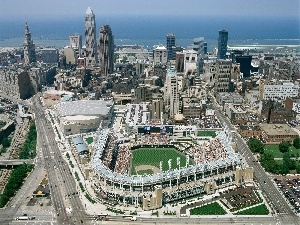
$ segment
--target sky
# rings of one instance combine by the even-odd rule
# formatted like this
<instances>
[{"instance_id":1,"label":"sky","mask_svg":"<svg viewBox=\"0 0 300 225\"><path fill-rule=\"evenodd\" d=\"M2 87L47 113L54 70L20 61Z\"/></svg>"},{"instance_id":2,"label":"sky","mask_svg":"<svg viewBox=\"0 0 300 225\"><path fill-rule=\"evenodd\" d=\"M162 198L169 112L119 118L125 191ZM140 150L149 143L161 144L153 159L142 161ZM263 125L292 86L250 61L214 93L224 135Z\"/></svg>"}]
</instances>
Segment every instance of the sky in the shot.
<instances>
[{"instance_id":1,"label":"sky","mask_svg":"<svg viewBox=\"0 0 300 225\"><path fill-rule=\"evenodd\" d=\"M90 6L96 16L146 15L146 16L167 15L191 15L214 16L220 15L234 17L286 17L299 18L300 10L300 0L146 0L60 0L0 0L0 18L18 18L24 20L34 18L69 17L76 16L84 16L87 7Z\"/></svg>"}]
</instances>

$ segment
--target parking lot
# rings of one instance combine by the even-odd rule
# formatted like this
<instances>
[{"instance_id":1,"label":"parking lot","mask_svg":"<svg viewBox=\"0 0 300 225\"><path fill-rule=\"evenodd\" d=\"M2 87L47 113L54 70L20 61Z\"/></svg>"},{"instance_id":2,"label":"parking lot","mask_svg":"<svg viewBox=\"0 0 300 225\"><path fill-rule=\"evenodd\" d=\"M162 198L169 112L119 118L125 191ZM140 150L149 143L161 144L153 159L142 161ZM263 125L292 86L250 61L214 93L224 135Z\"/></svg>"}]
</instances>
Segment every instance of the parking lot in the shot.
<instances>
[{"instance_id":1,"label":"parking lot","mask_svg":"<svg viewBox=\"0 0 300 225\"><path fill-rule=\"evenodd\" d=\"M221 194L221 196L227 201L225 201L228 208L238 209L239 208L243 208L250 205L257 203L260 201L260 198L255 191L255 188L253 187L249 187L245 186L243 187L237 187L237 188L233 190L229 190Z\"/></svg>"},{"instance_id":2,"label":"parking lot","mask_svg":"<svg viewBox=\"0 0 300 225\"><path fill-rule=\"evenodd\" d=\"M295 210L298 213L300 213L300 179L299 177L295 177L293 178L275 178L274 180L278 187L282 192L283 194L287 199L291 205Z\"/></svg>"}]
</instances>

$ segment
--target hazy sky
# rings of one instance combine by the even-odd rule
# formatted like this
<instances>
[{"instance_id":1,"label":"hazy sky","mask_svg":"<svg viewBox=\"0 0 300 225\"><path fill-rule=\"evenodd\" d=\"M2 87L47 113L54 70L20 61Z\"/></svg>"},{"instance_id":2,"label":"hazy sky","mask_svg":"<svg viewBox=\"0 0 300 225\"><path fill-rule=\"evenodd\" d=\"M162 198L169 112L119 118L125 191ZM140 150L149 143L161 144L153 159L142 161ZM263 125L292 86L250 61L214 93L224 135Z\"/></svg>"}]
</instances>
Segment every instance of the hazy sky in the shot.
<instances>
[{"instance_id":1,"label":"hazy sky","mask_svg":"<svg viewBox=\"0 0 300 225\"><path fill-rule=\"evenodd\" d=\"M231 16L254 17L258 16L287 17L299 17L300 11L300 0L146 0L62 0L0 0L0 18L18 18L23 20L37 17L74 16L84 16L87 7L90 6L96 16L123 15L173 15L193 15L214 16L218 15L227 16Z\"/></svg>"}]
</instances>

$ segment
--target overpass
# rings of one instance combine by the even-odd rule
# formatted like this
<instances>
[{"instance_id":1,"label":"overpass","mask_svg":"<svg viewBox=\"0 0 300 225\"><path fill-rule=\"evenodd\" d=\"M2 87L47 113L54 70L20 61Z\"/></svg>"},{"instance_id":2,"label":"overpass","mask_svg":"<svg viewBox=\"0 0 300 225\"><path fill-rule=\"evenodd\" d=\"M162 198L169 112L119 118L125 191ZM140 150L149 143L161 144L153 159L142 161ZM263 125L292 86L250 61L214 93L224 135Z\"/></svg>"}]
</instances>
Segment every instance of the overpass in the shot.
<instances>
[{"instance_id":1,"label":"overpass","mask_svg":"<svg viewBox=\"0 0 300 225\"><path fill-rule=\"evenodd\" d=\"M0 166L9 166L20 165L24 163L29 164L33 164L34 162L34 160L32 159L12 159L10 160L0 160Z\"/></svg>"}]
</instances>

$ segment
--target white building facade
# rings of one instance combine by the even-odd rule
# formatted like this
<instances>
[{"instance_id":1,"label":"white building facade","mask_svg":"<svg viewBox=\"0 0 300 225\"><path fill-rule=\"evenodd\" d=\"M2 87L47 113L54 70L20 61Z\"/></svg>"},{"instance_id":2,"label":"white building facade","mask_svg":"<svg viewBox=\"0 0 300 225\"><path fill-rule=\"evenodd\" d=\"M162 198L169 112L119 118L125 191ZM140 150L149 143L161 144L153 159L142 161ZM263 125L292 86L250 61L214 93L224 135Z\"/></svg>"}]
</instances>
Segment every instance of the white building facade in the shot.
<instances>
[{"instance_id":1,"label":"white building facade","mask_svg":"<svg viewBox=\"0 0 300 225\"><path fill-rule=\"evenodd\" d=\"M284 82L277 83L271 84L273 83L264 84L262 83L260 84L264 87L260 89L263 91L262 96L263 96L263 100L271 100L281 102L286 101L284 100L288 97L298 97L299 89L299 85L289 81L282 81Z\"/></svg>"},{"instance_id":2,"label":"white building facade","mask_svg":"<svg viewBox=\"0 0 300 225\"><path fill-rule=\"evenodd\" d=\"M153 51L154 65L165 64L167 63L167 48L161 45L159 46L157 46Z\"/></svg>"}]
</instances>

